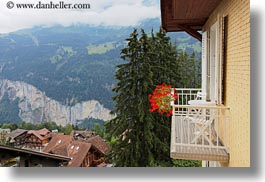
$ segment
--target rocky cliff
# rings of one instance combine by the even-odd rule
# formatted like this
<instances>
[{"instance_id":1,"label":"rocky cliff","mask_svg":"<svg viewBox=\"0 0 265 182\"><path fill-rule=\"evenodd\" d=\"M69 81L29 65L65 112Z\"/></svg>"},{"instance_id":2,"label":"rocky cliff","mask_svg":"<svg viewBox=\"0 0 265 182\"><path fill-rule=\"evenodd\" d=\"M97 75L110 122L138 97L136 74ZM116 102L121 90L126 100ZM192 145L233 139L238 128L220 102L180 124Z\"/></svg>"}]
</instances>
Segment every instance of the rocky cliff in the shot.
<instances>
[{"instance_id":1,"label":"rocky cliff","mask_svg":"<svg viewBox=\"0 0 265 182\"><path fill-rule=\"evenodd\" d=\"M18 98L20 103L18 104L19 110L19 116L22 120L27 122L36 123L48 121L53 121L61 125L72 124L76 124L77 121L83 120L86 118L91 118L100 119L106 121L111 119L110 110L106 108L97 101L96 100L92 100L79 103L73 106L67 106L60 103L59 102L48 97L42 92L35 87L29 84L20 81L0 80L0 100L7 93L10 100L14 100Z\"/></svg>"}]
</instances>

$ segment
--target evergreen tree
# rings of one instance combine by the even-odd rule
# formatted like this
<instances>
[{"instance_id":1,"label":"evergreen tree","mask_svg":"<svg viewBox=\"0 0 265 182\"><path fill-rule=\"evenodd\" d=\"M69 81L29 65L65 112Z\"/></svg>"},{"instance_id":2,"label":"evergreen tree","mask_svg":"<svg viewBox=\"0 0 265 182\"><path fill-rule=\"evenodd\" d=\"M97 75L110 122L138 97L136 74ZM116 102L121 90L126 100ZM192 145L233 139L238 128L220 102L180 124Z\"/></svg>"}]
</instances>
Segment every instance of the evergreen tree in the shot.
<instances>
[{"instance_id":1,"label":"evergreen tree","mask_svg":"<svg viewBox=\"0 0 265 182\"><path fill-rule=\"evenodd\" d=\"M137 30L135 30L128 39L128 47L122 50L121 54L121 58L129 62L118 66L118 70L116 73L116 77L119 81L116 88L113 90L118 94L113 98L116 103L116 107L114 111L117 115L117 117L108 123L107 127L111 129L111 133L115 138L115 136L120 138L114 145L112 149L111 156L115 166L148 166L148 165L152 159L152 154L151 150L152 146L151 139L152 141L152 133L150 132L152 119L152 115L148 112L145 111L149 109L148 102L148 94L152 91L148 86L152 81L152 73L150 70L150 65L151 63L149 59L146 55L148 50L147 40L147 36L144 32L140 40L138 36Z\"/></svg>"},{"instance_id":2,"label":"evergreen tree","mask_svg":"<svg viewBox=\"0 0 265 182\"><path fill-rule=\"evenodd\" d=\"M178 60L177 62L178 53L176 47L172 45L169 37L167 37L165 32L161 29L155 36L152 31L151 37L153 53L152 63L153 81L153 85L149 85L154 91L155 86L164 83L173 87L178 87L178 82L180 78L180 74L178 72ZM170 138L171 118L161 114L157 113L152 113L153 117L153 128L152 132L154 137L153 146L152 152L154 156L154 160L151 165L154 166L168 166L172 165L169 155L170 151L169 149L170 143Z\"/></svg>"},{"instance_id":3,"label":"evergreen tree","mask_svg":"<svg viewBox=\"0 0 265 182\"><path fill-rule=\"evenodd\" d=\"M179 84L179 88L200 88L201 86L201 61L195 59L195 54L188 55L186 52L181 52L178 56L178 63L179 67L178 68L178 72L180 76Z\"/></svg>"},{"instance_id":4,"label":"evergreen tree","mask_svg":"<svg viewBox=\"0 0 265 182\"><path fill-rule=\"evenodd\" d=\"M114 99L116 106L114 113L118 116L107 124L107 128L113 137L120 138L114 143L110 157L113 161L114 165L119 166L158 166L166 162L170 161L169 155L170 137L170 118L156 113L149 113L150 106L148 96L154 90L155 86L163 83L167 84L171 84L176 87L179 76L176 70L177 64L176 58L177 54L176 48L171 44L170 40L162 30L154 36L153 32L150 38L143 30L139 39L136 29L128 39L128 47L121 51L122 57L127 63L118 66L118 70L116 73L116 77L119 81L114 91L117 95Z\"/></svg>"}]
</instances>

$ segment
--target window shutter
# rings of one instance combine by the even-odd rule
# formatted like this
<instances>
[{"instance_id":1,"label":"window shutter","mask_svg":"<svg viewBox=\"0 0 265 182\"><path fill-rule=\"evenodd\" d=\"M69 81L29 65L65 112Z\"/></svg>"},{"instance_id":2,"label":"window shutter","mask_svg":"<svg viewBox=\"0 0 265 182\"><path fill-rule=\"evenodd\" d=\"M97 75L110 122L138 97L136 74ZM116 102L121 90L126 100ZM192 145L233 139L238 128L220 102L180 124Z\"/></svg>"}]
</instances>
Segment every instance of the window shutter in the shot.
<instances>
[{"instance_id":1,"label":"window shutter","mask_svg":"<svg viewBox=\"0 0 265 182\"><path fill-rule=\"evenodd\" d=\"M202 91L203 95L206 95L207 81L207 31L206 31L202 33L202 52L201 65L202 63L201 69L202 85ZM202 98L205 99L207 98Z\"/></svg>"},{"instance_id":2,"label":"window shutter","mask_svg":"<svg viewBox=\"0 0 265 182\"><path fill-rule=\"evenodd\" d=\"M228 22L228 16L226 16L222 18L222 45L223 43L222 50L222 91L221 100L222 98L222 103L225 104L226 94L226 75L227 69L226 71L227 63L227 44Z\"/></svg>"},{"instance_id":3,"label":"window shutter","mask_svg":"<svg viewBox=\"0 0 265 182\"><path fill-rule=\"evenodd\" d=\"M226 54L227 34L227 17L222 17L221 20L220 25L221 23L221 48L220 60L219 77L219 81L218 98L218 104L224 104L225 100L225 89L226 85L225 81L226 69Z\"/></svg>"},{"instance_id":4,"label":"window shutter","mask_svg":"<svg viewBox=\"0 0 265 182\"><path fill-rule=\"evenodd\" d=\"M217 103L215 104L219 104L219 98L220 80L220 76L219 78L220 72L220 49L219 51L220 45L220 40L219 21L216 22L216 23L211 26L210 37L210 49L209 56L210 54L209 69L209 76L210 82L209 86L210 90L210 97L211 101Z\"/></svg>"}]
</instances>

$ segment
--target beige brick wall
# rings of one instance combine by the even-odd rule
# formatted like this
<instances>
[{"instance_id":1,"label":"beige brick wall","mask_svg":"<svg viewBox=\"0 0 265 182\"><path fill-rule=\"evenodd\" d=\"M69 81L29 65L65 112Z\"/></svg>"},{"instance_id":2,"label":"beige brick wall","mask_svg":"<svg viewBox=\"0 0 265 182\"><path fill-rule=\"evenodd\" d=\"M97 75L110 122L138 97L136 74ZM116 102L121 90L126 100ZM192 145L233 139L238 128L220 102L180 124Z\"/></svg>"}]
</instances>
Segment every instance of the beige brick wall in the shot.
<instances>
[{"instance_id":1,"label":"beige brick wall","mask_svg":"<svg viewBox=\"0 0 265 182\"><path fill-rule=\"evenodd\" d=\"M218 6L212 14L204 27L204 30L209 30L210 26L214 24L220 17L228 15L228 30L227 53L227 67L226 94L225 105L231 107L231 119L228 123L227 139L226 144L229 150L230 156L230 162L227 164L222 164L223 166L236 167L250 167L250 4L249 0L223 0Z\"/></svg>"}]
</instances>

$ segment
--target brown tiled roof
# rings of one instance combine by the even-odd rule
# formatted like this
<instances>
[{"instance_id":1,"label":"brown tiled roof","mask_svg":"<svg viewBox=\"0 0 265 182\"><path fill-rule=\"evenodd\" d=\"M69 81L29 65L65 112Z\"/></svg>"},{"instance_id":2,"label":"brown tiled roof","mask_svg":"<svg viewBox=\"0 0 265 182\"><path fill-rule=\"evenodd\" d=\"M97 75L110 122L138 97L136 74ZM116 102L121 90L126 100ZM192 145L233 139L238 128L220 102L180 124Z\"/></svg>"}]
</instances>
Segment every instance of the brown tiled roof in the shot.
<instances>
[{"instance_id":1,"label":"brown tiled roof","mask_svg":"<svg viewBox=\"0 0 265 182\"><path fill-rule=\"evenodd\" d=\"M74 141L70 143L68 147L68 152L69 156L72 160L68 162L68 167L80 167L86 156L91 147L91 144L89 143Z\"/></svg>"},{"instance_id":2,"label":"brown tiled roof","mask_svg":"<svg viewBox=\"0 0 265 182\"><path fill-rule=\"evenodd\" d=\"M66 135L57 134L53 134L53 136L49 143L48 144L44 149L43 152L52 153L56 154L57 152L61 154L57 154L60 155L67 154L67 148L70 143L74 140L72 136ZM63 151L64 150L66 151Z\"/></svg>"},{"instance_id":3,"label":"brown tiled roof","mask_svg":"<svg viewBox=\"0 0 265 182\"><path fill-rule=\"evenodd\" d=\"M41 135L45 135L44 136L50 133L50 131L48 129L44 128L39 130L38 129L38 133Z\"/></svg>"},{"instance_id":4,"label":"brown tiled roof","mask_svg":"<svg viewBox=\"0 0 265 182\"><path fill-rule=\"evenodd\" d=\"M27 133L29 135L27 136L34 135L40 139L41 140L45 140L43 139L45 138L40 135L39 134L37 131L31 130Z\"/></svg>"},{"instance_id":5,"label":"brown tiled roof","mask_svg":"<svg viewBox=\"0 0 265 182\"><path fill-rule=\"evenodd\" d=\"M68 146L66 145L60 145L52 149L50 153L51 153L64 156L69 156L68 153Z\"/></svg>"},{"instance_id":6,"label":"brown tiled roof","mask_svg":"<svg viewBox=\"0 0 265 182\"><path fill-rule=\"evenodd\" d=\"M86 142L90 143L101 152L104 154L107 154L110 150L111 149L109 145L99 136L96 136L92 137L86 140Z\"/></svg>"},{"instance_id":7,"label":"brown tiled roof","mask_svg":"<svg viewBox=\"0 0 265 182\"><path fill-rule=\"evenodd\" d=\"M81 166L82 163L91 147L91 144L89 143L74 141L73 137L69 135L65 135L57 134L59 135L54 134L53 137L49 143L44 149L43 152L50 153L63 156L70 157L71 159L68 164L69 167L77 167Z\"/></svg>"},{"instance_id":8,"label":"brown tiled roof","mask_svg":"<svg viewBox=\"0 0 265 182\"><path fill-rule=\"evenodd\" d=\"M66 135L57 134L53 134L53 136L47 147L44 148L43 152L51 153L53 154L65 156L70 157L72 160L68 162L68 167L80 167L85 158L92 145L98 150L104 154L108 152L110 148L104 141L100 136L97 136L90 138L88 142L84 142L74 141L74 139L72 136Z\"/></svg>"},{"instance_id":9,"label":"brown tiled roof","mask_svg":"<svg viewBox=\"0 0 265 182\"><path fill-rule=\"evenodd\" d=\"M21 129L17 129L8 134L9 137L14 138L15 138L27 132L27 130Z\"/></svg>"},{"instance_id":10,"label":"brown tiled roof","mask_svg":"<svg viewBox=\"0 0 265 182\"><path fill-rule=\"evenodd\" d=\"M32 134L39 138L41 140L47 139L47 138L51 137L50 132L50 131L45 128L38 130L32 130L28 131L28 135L31 135Z\"/></svg>"}]
</instances>

